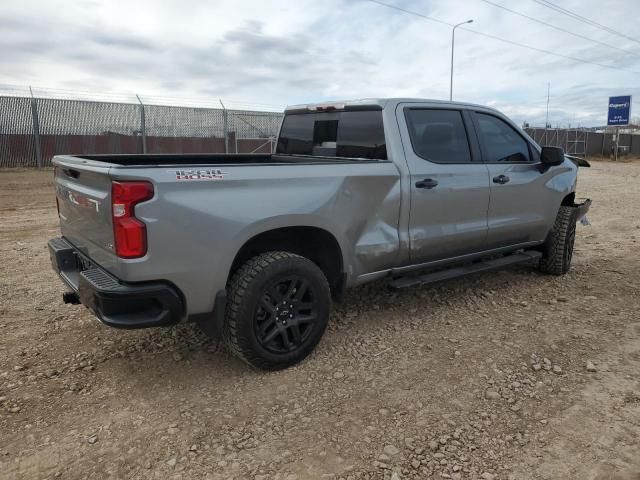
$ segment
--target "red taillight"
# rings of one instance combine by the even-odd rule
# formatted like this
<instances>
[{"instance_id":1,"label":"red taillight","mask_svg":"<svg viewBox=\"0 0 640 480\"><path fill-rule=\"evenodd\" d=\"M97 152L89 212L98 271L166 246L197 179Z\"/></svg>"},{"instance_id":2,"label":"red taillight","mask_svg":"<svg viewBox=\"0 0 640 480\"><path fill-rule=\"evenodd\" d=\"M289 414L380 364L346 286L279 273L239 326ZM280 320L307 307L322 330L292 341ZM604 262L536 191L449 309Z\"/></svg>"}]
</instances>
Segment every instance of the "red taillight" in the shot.
<instances>
[{"instance_id":1,"label":"red taillight","mask_svg":"<svg viewBox=\"0 0 640 480\"><path fill-rule=\"evenodd\" d=\"M58 196L57 187L56 188L56 198L55 196L57 212L58 213L58 217L60 217L60 208ZM57 180L56 180L59 174L59 168L60 167L56 166L54 168L54 183L55 181L57 186Z\"/></svg>"},{"instance_id":2,"label":"red taillight","mask_svg":"<svg viewBox=\"0 0 640 480\"><path fill-rule=\"evenodd\" d=\"M152 198L154 194L153 186L150 182L126 181L119 182L113 181L112 186L112 218L113 222L115 251L117 256L123 258L136 258L144 256L147 252L146 227L144 223L135 217L135 205Z\"/></svg>"}]
</instances>

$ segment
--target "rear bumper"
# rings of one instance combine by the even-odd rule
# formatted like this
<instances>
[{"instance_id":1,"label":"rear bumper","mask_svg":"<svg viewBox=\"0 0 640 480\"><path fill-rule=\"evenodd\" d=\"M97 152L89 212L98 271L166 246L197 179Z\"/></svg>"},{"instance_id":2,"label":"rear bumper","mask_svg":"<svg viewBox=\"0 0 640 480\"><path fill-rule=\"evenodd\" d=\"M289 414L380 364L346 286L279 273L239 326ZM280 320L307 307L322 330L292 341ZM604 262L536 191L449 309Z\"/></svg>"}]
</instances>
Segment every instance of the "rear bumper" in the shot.
<instances>
[{"instance_id":1,"label":"rear bumper","mask_svg":"<svg viewBox=\"0 0 640 480\"><path fill-rule=\"evenodd\" d=\"M95 264L63 238L53 238L48 243L52 265L63 281L74 293L65 295L65 303L81 303L93 311L100 321L109 326L128 329L171 325L180 321L184 315L184 306L181 294L176 287L168 282L161 281L132 283L123 282Z\"/></svg>"}]
</instances>

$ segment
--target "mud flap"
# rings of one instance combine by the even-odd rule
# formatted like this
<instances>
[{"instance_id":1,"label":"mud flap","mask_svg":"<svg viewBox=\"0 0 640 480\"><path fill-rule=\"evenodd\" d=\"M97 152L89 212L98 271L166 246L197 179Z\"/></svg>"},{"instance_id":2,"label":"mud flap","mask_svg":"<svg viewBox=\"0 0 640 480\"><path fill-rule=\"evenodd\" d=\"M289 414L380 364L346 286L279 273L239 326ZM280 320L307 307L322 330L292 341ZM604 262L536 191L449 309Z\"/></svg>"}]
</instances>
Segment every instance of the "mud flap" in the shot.
<instances>
[{"instance_id":1,"label":"mud flap","mask_svg":"<svg viewBox=\"0 0 640 480\"><path fill-rule=\"evenodd\" d=\"M590 208L592 202L591 199L582 199L579 201L574 203L573 207L576 209L576 217L575 215L576 222L580 221L584 225L591 225L586 219L586 215ZM586 223L581 220L585 219Z\"/></svg>"}]
</instances>

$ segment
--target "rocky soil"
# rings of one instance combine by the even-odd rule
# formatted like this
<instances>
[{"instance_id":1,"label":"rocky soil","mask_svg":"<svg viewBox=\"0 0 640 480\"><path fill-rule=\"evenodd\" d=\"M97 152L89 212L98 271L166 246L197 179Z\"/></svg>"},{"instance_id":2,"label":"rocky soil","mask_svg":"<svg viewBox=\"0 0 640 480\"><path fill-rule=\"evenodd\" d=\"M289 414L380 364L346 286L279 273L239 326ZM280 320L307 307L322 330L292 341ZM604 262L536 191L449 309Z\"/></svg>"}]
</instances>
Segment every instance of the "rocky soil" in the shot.
<instances>
[{"instance_id":1,"label":"rocky soil","mask_svg":"<svg viewBox=\"0 0 640 480\"><path fill-rule=\"evenodd\" d=\"M475 276L436 286L392 293L381 282L350 291L344 304L335 306L328 331L315 354L295 368L275 373L256 372L228 355L221 344L207 339L188 323L171 329L121 331L102 326L82 307L61 304L62 285L50 268L46 240L58 234L50 171L0 171L0 479L88 478L183 479L530 479L640 479L640 163L594 162L593 168L580 170L579 194L594 199L589 226L579 225L573 271L561 278L545 276L528 266Z\"/></svg>"}]
</instances>

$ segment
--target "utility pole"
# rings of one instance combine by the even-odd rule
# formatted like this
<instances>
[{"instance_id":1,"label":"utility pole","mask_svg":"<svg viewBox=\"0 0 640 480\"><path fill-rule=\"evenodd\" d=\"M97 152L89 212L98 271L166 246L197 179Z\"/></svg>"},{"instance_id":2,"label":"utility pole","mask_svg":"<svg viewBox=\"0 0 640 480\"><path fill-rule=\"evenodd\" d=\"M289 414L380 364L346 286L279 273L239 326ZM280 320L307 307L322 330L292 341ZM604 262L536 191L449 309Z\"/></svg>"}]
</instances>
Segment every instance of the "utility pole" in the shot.
<instances>
[{"instance_id":1,"label":"utility pole","mask_svg":"<svg viewBox=\"0 0 640 480\"><path fill-rule=\"evenodd\" d=\"M460 26L465 24L472 23L474 19L472 19L459 23L453 26L452 32L451 49L451 54L450 77L450 93L449 100L452 101L452 92L453 80L454 58L454 52L455 32L456 28Z\"/></svg>"}]
</instances>

